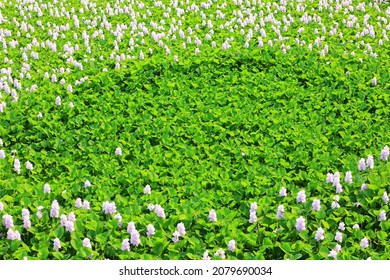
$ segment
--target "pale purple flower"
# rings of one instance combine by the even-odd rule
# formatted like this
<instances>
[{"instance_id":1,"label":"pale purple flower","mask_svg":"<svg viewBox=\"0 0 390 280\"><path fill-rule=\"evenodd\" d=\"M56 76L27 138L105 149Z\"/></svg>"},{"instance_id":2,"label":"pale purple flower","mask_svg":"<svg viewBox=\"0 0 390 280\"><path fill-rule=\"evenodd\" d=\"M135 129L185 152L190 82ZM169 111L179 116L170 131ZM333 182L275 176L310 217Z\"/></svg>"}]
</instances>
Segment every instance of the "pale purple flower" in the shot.
<instances>
[{"instance_id":1,"label":"pale purple flower","mask_svg":"<svg viewBox=\"0 0 390 280\"><path fill-rule=\"evenodd\" d=\"M8 229L12 228L14 225L12 216L8 214L4 214L6 215L3 215L3 225Z\"/></svg>"},{"instance_id":2,"label":"pale purple flower","mask_svg":"<svg viewBox=\"0 0 390 280\"><path fill-rule=\"evenodd\" d=\"M154 210L158 217L160 217L164 219L165 219L166 215L165 217L165 212L163 208L158 204L156 204L154 208Z\"/></svg>"},{"instance_id":3,"label":"pale purple flower","mask_svg":"<svg viewBox=\"0 0 390 280\"><path fill-rule=\"evenodd\" d=\"M28 209L24 208L22 210L22 218L25 230L26 229L27 229L31 227L30 214Z\"/></svg>"},{"instance_id":4,"label":"pale purple flower","mask_svg":"<svg viewBox=\"0 0 390 280\"><path fill-rule=\"evenodd\" d=\"M256 212L250 212L249 224L250 223L255 223L257 221Z\"/></svg>"},{"instance_id":5,"label":"pale purple flower","mask_svg":"<svg viewBox=\"0 0 390 280\"><path fill-rule=\"evenodd\" d=\"M333 179L333 174L331 173L327 173L326 182L327 183L333 183L334 177Z\"/></svg>"},{"instance_id":6,"label":"pale purple flower","mask_svg":"<svg viewBox=\"0 0 390 280\"><path fill-rule=\"evenodd\" d=\"M59 217L59 210L60 208L58 203L57 200L55 200L53 201L51 206L52 206L50 213L50 217L54 217L57 218Z\"/></svg>"},{"instance_id":7,"label":"pale purple flower","mask_svg":"<svg viewBox=\"0 0 390 280\"><path fill-rule=\"evenodd\" d=\"M149 203L148 208L149 211L153 211L155 209L155 205L151 204L150 205Z\"/></svg>"},{"instance_id":8,"label":"pale purple flower","mask_svg":"<svg viewBox=\"0 0 390 280\"><path fill-rule=\"evenodd\" d=\"M153 225L151 224L150 223L147 227L147 236L153 236L155 233L155 229Z\"/></svg>"},{"instance_id":9,"label":"pale purple flower","mask_svg":"<svg viewBox=\"0 0 390 280\"><path fill-rule=\"evenodd\" d=\"M230 240L228 244L228 250L232 252L235 252L236 248L236 244L235 240Z\"/></svg>"},{"instance_id":10,"label":"pale purple flower","mask_svg":"<svg viewBox=\"0 0 390 280\"><path fill-rule=\"evenodd\" d=\"M4 206L2 202L0 202L0 211L3 211L4 210Z\"/></svg>"},{"instance_id":11,"label":"pale purple flower","mask_svg":"<svg viewBox=\"0 0 390 280\"><path fill-rule=\"evenodd\" d=\"M369 242L367 238L366 237L362 239L360 244L361 248L365 249L369 246Z\"/></svg>"},{"instance_id":12,"label":"pale purple flower","mask_svg":"<svg viewBox=\"0 0 390 280\"><path fill-rule=\"evenodd\" d=\"M90 202L86 200L83 201L82 209L87 210L91 209L90 208Z\"/></svg>"},{"instance_id":13,"label":"pale purple flower","mask_svg":"<svg viewBox=\"0 0 390 280\"><path fill-rule=\"evenodd\" d=\"M67 222L66 220L65 227L66 231L71 233L75 230L74 227L74 223L72 221L68 220Z\"/></svg>"},{"instance_id":14,"label":"pale purple flower","mask_svg":"<svg viewBox=\"0 0 390 280\"><path fill-rule=\"evenodd\" d=\"M300 190L302 191L299 191L297 196L296 201L298 203L305 203L306 201L306 195L304 190Z\"/></svg>"},{"instance_id":15,"label":"pale purple flower","mask_svg":"<svg viewBox=\"0 0 390 280\"><path fill-rule=\"evenodd\" d=\"M151 188L150 185L147 184L144 188L144 194L149 194L150 196L151 192Z\"/></svg>"},{"instance_id":16,"label":"pale purple flower","mask_svg":"<svg viewBox=\"0 0 390 280\"><path fill-rule=\"evenodd\" d=\"M351 171L347 171L345 177L345 182L351 184L352 182L352 173Z\"/></svg>"},{"instance_id":17,"label":"pale purple flower","mask_svg":"<svg viewBox=\"0 0 390 280\"><path fill-rule=\"evenodd\" d=\"M21 240L21 237L19 231L13 231L12 229L8 229L7 234L7 239L10 240Z\"/></svg>"},{"instance_id":18,"label":"pale purple flower","mask_svg":"<svg viewBox=\"0 0 390 280\"><path fill-rule=\"evenodd\" d=\"M344 222L340 222L338 228L340 230L344 231L345 229L345 223Z\"/></svg>"},{"instance_id":19,"label":"pale purple flower","mask_svg":"<svg viewBox=\"0 0 390 280\"><path fill-rule=\"evenodd\" d=\"M102 208L104 213L107 214L112 214L116 212L116 209L115 202L111 202L111 203L107 201L105 201Z\"/></svg>"},{"instance_id":20,"label":"pale purple flower","mask_svg":"<svg viewBox=\"0 0 390 280\"><path fill-rule=\"evenodd\" d=\"M72 109L74 108L74 106L73 102L70 102L69 104L69 108Z\"/></svg>"},{"instance_id":21,"label":"pale purple flower","mask_svg":"<svg viewBox=\"0 0 390 280\"><path fill-rule=\"evenodd\" d=\"M23 221L23 225L25 229L27 229L31 227L31 223L30 219L24 219Z\"/></svg>"},{"instance_id":22,"label":"pale purple flower","mask_svg":"<svg viewBox=\"0 0 390 280\"><path fill-rule=\"evenodd\" d=\"M221 248L220 247L214 255L223 259L224 259L226 258L225 251Z\"/></svg>"},{"instance_id":23,"label":"pale purple flower","mask_svg":"<svg viewBox=\"0 0 390 280\"><path fill-rule=\"evenodd\" d=\"M380 213L378 221L385 221L387 219L386 216L386 211L384 210L383 209Z\"/></svg>"},{"instance_id":24,"label":"pale purple flower","mask_svg":"<svg viewBox=\"0 0 390 280\"><path fill-rule=\"evenodd\" d=\"M113 217L118 220L118 227L120 227L121 229L122 225L122 217L120 213L117 214Z\"/></svg>"},{"instance_id":25,"label":"pale purple flower","mask_svg":"<svg viewBox=\"0 0 390 280\"><path fill-rule=\"evenodd\" d=\"M40 220L42 217L42 212L41 212L44 207L42 206L38 206L36 215Z\"/></svg>"},{"instance_id":26,"label":"pale purple flower","mask_svg":"<svg viewBox=\"0 0 390 280\"><path fill-rule=\"evenodd\" d=\"M343 190L342 186L340 183L336 185L336 194L340 194Z\"/></svg>"},{"instance_id":27,"label":"pale purple flower","mask_svg":"<svg viewBox=\"0 0 390 280\"><path fill-rule=\"evenodd\" d=\"M333 250L337 252L338 254L341 250L341 245L340 244L336 244L335 248Z\"/></svg>"},{"instance_id":28,"label":"pale purple flower","mask_svg":"<svg viewBox=\"0 0 390 280\"><path fill-rule=\"evenodd\" d=\"M277 219L283 219L284 217L284 205L279 205L277 209Z\"/></svg>"},{"instance_id":29,"label":"pale purple flower","mask_svg":"<svg viewBox=\"0 0 390 280\"><path fill-rule=\"evenodd\" d=\"M213 209L212 208L209 212L209 218L208 216L209 221L214 222L218 221L217 220L217 215L215 210Z\"/></svg>"},{"instance_id":30,"label":"pale purple flower","mask_svg":"<svg viewBox=\"0 0 390 280\"><path fill-rule=\"evenodd\" d=\"M339 172L335 172L333 176L333 185L336 186L340 183L340 174Z\"/></svg>"},{"instance_id":31,"label":"pale purple flower","mask_svg":"<svg viewBox=\"0 0 390 280\"><path fill-rule=\"evenodd\" d=\"M64 227L66 223L68 220L65 214L62 214L60 218L60 225Z\"/></svg>"},{"instance_id":32,"label":"pale purple flower","mask_svg":"<svg viewBox=\"0 0 390 280\"><path fill-rule=\"evenodd\" d=\"M367 189L368 189L368 188L367 184L362 184L361 189L363 191Z\"/></svg>"},{"instance_id":33,"label":"pale purple flower","mask_svg":"<svg viewBox=\"0 0 390 280\"><path fill-rule=\"evenodd\" d=\"M180 233L177 231L176 230L173 234L172 240L174 243L178 243L179 241Z\"/></svg>"},{"instance_id":34,"label":"pale purple flower","mask_svg":"<svg viewBox=\"0 0 390 280\"><path fill-rule=\"evenodd\" d=\"M389 152L389 147L386 145L381 152L381 154L380 159L386 161L388 160Z\"/></svg>"},{"instance_id":35,"label":"pale purple flower","mask_svg":"<svg viewBox=\"0 0 390 280\"><path fill-rule=\"evenodd\" d=\"M76 218L74 212L70 212L68 216L68 220L74 222L76 221Z\"/></svg>"},{"instance_id":36,"label":"pale purple flower","mask_svg":"<svg viewBox=\"0 0 390 280\"><path fill-rule=\"evenodd\" d=\"M328 256L334 258L335 260L337 256L337 252L333 249L332 249L329 254Z\"/></svg>"},{"instance_id":37,"label":"pale purple flower","mask_svg":"<svg viewBox=\"0 0 390 280\"><path fill-rule=\"evenodd\" d=\"M26 169L29 170L33 170L33 164L32 166L31 162L27 161L26 164Z\"/></svg>"},{"instance_id":38,"label":"pale purple flower","mask_svg":"<svg viewBox=\"0 0 390 280\"><path fill-rule=\"evenodd\" d=\"M279 195L280 197L284 197L287 196L287 191L285 187L282 187L280 190Z\"/></svg>"},{"instance_id":39,"label":"pale purple flower","mask_svg":"<svg viewBox=\"0 0 390 280\"><path fill-rule=\"evenodd\" d=\"M5 151L4 150L0 150L0 159L4 159L6 155L5 156Z\"/></svg>"},{"instance_id":40,"label":"pale purple flower","mask_svg":"<svg viewBox=\"0 0 390 280\"><path fill-rule=\"evenodd\" d=\"M132 245L137 246L140 244L140 235L138 231L136 230L135 230L131 232L131 237L130 241Z\"/></svg>"},{"instance_id":41,"label":"pale purple flower","mask_svg":"<svg viewBox=\"0 0 390 280\"><path fill-rule=\"evenodd\" d=\"M122 250L124 251L128 250L126 251L130 251L130 247L129 238L127 238L123 240L122 243Z\"/></svg>"},{"instance_id":42,"label":"pale purple flower","mask_svg":"<svg viewBox=\"0 0 390 280\"><path fill-rule=\"evenodd\" d=\"M91 186L91 184L89 180L86 180L84 184L85 189L86 188Z\"/></svg>"},{"instance_id":43,"label":"pale purple flower","mask_svg":"<svg viewBox=\"0 0 390 280\"><path fill-rule=\"evenodd\" d=\"M336 232L335 237L334 239L338 242L340 242L341 244L342 240L342 233L340 232Z\"/></svg>"},{"instance_id":44,"label":"pale purple flower","mask_svg":"<svg viewBox=\"0 0 390 280\"><path fill-rule=\"evenodd\" d=\"M372 86L376 86L377 84L377 80L375 76L372 80Z\"/></svg>"},{"instance_id":45,"label":"pale purple flower","mask_svg":"<svg viewBox=\"0 0 390 280\"><path fill-rule=\"evenodd\" d=\"M74 92L73 91L72 85L70 83L67 87L67 91L70 93Z\"/></svg>"},{"instance_id":46,"label":"pale purple flower","mask_svg":"<svg viewBox=\"0 0 390 280\"><path fill-rule=\"evenodd\" d=\"M59 95L58 97L57 95L56 100L55 102L57 106L60 106L61 104L61 99Z\"/></svg>"},{"instance_id":47,"label":"pale purple flower","mask_svg":"<svg viewBox=\"0 0 390 280\"><path fill-rule=\"evenodd\" d=\"M368 155L367 161L367 165L372 169L374 168L374 159L372 155Z\"/></svg>"},{"instance_id":48,"label":"pale purple flower","mask_svg":"<svg viewBox=\"0 0 390 280\"><path fill-rule=\"evenodd\" d=\"M85 247L92 248L90 241L90 239L88 238L84 238L82 242L83 246Z\"/></svg>"},{"instance_id":49,"label":"pale purple flower","mask_svg":"<svg viewBox=\"0 0 390 280\"><path fill-rule=\"evenodd\" d=\"M132 222L129 222L127 228L127 232L130 234L132 234L133 231L137 231L136 230L134 222L130 221Z\"/></svg>"},{"instance_id":50,"label":"pale purple flower","mask_svg":"<svg viewBox=\"0 0 390 280\"><path fill-rule=\"evenodd\" d=\"M117 149L116 147L115 153L117 156L121 156L122 154L122 149L118 147Z\"/></svg>"},{"instance_id":51,"label":"pale purple flower","mask_svg":"<svg viewBox=\"0 0 390 280\"><path fill-rule=\"evenodd\" d=\"M20 163L19 159L15 159L14 162L14 171L16 171L19 175L20 173Z\"/></svg>"},{"instance_id":52,"label":"pale purple flower","mask_svg":"<svg viewBox=\"0 0 390 280\"><path fill-rule=\"evenodd\" d=\"M314 199L313 203L312 204L312 209L315 211L319 211L321 209L320 200L318 199Z\"/></svg>"},{"instance_id":53,"label":"pale purple flower","mask_svg":"<svg viewBox=\"0 0 390 280\"><path fill-rule=\"evenodd\" d=\"M142 60L144 59L144 55L141 49L139 56L139 59Z\"/></svg>"},{"instance_id":54,"label":"pale purple flower","mask_svg":"<svg viewBox=\"0 0 390 280\"><path fill-rule=\"evenodd\" d=\"M180 235L180 236L184 236L186 233L184 224L182 222L178 224L177 223L177 228Z\"/></svg>"},{"instance_id":55,"label":"pale purple flower","mask_svg":"<svg viewBox=\"0 0 390 280\"><path fill-rule=\"evenodd\" d=\"M50 193L51 191L50 185L46 183L44 185L44 193Z\"/></svg>"},{"instance_id":56,"label":"pale purple flower","mask_svg":"<svg viewBox=\"0 0 390 280\"><path fill-rule=\"evenodd\" d=\"M54 239L53 245L54 249L58 251L61 247L60 241L59 238L55 238L57 239Z\"/></svg>"},{"instance_id":57,"label":"pale purple flower","mask_svg":"<svg viewBox=\"0 0 390 280\"><path fill-rule=\"evenodd\" d=\"M352 228L355 229L359 229L361 227L357 224L354 224Z\"/></svg>"},{"instance_id":58,"label":"pale purple flower","mask_svg":"<svg viewBox=\"0 0 390 280\"><path fill-rule=\"evenodd\" d=\"M300 232L306 229L305 226L305 219L301 216L297 219L296 220L296 228L298 231L299 232Z\"/></svg>"},{"instance_id":59,"label":"pale purple flower","mask_svg":"<svg viewBox=\"0 0 390 280\"><path fill-rule=\"evenodd\" d=\"M82 202L81 198L77 198L75 202L75 207L77 208L81 208L82 206Z\"/></svg>"},{"instance_id":60,"label":"pale purple flower","mask_svg":"<svg viewBox=\"0 0 390 280\"><path fill-rule=\"evenodd\" d=\"M386 190L382 196L382 198L385 204L388 204L389 200L389 198L387 193Z\"/></svg>"},{"instance_id":61,"label":"pale purple flower","mask_svg":"<svg viewBox=\"0 0 390 280\"><path fill-rule=\"evenodd\" d=\"M43 116L41 112L40 111L37 115L37 118L42 118Z\"/></svg>"},{"instance_id":62,"label":"pale purple flower","mask_svg":"<svg viewBox=\"0 0 390 280\"><path fill-rule=\"evenodd\" d=\"M363 159L362 157L359 161L358 168L359 171L364 171L367 167L365 161L364 157Z\"/></svg>"},{"instance_id":63,"label":"pale purple flower","mask_svg":"<svg viewBox=\"0 0 390 280\"><path fill-rule=\"evenodd\" d=\"M250 212L257 212L258 207L256 202L252 202L254 203L251 203L250 208Z\"/></svg>"},{"instance_id":64,"label":"pale purple flower","mask_svg":"<svg viewBox=\"0 0 390 280\"><path fill-rule=\"evenodd\" d=\"M331 205L332 210L333 209L338 208L340 208L340 206L338 202L337 201L333 201Z\"/></svg>"},{"instance_id":65,"label":"pale purple flower","mask_svg":"<svg viewBox=\"0 0 390 280\"><path fill-rule=\"evenodd\" d=\"M316 241L319 241L324 239L324 230L320 227L319 227L316 232L315 237Z\"/></svg>"},{"instance_id":66,"label":"pale purple flower","mask_svg":"<svg viewBox=\"0 0 390 280\"><path fill-rule=\"evenodd\" d=\"M203 254L202 260L210 260L211 258L209 256L209 252L207 249Z\"/></svg>"},{"instance_id":67,"label":"pale purple flower","mask_svg":"<svg viewBox=\"0 0 390 280\"><path fill-rule=\"evenodd\" d=\"M24 208L22 210L22 218L23 220L28 219L29 219L30 215L30 213L28 209Z\"/></svg>"}]
</instances>

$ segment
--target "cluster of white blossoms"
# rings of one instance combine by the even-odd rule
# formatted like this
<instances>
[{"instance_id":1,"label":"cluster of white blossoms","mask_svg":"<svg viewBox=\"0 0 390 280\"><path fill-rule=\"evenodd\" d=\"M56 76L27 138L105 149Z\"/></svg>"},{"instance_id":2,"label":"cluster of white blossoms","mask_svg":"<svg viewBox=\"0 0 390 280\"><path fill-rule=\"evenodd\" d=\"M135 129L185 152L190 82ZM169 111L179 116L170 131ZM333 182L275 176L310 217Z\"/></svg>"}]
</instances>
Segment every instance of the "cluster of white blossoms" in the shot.
<instances>
[{"instance_id":1,"label":"cluster of white blossoms","mask_svg":"<svg viewBox=\"0 0 390 280\"><path fill-rule=\"evenodd\" d=\"M115 65L115 70L125 66L127 60L143 60L154 55L163 54L176 62L204 53L209 53L211 48L226 51L232 48L262 48L266 46L281 50L284 55L294 48L301 48L309 52L316 52L321 56L328 56L334 46L342 45L346 47L344 55L357 56L355 51L360 50L363 55L376 58L388 48L390 24L390 8L375 2L329 1L320 1L317 6L309 9L300 1L285 1L265 2L257 0L235 1L229 4L210 1L199 3L188 1L173 1L169 4L160 2L148 3L141 2L137 5L122 1L105 2L89 1L77 7L70 2L51 3L23 0L7 3L7 10L0 15L2 26L0 38L4 55L2 68L0 70L0 91L12 97L13 102L18 102L21 94L35 92L45 83L49 82L56 86L62 93L55 98L55 104L60 107L65 100L70 109L74 107L71 96L79 86L88 80L87 72L89 63L94 63L95 67L101 67L100 71L107 71L108 65ZM6 101L0 101L0 114L9 109ZM39 62L50 65L44 72L36 68ZM382 81L377 77L371 77L373 87ZM37 15L47 20L30 21ZM13 59L16 51L18 51L19 63ZM81 78L75 79L72 74L76 71ZM39 111L38 118L42 118L43 114ZM121 155L120 147L116 155ZM126 18L126 22L117 22ZM374 12L376 17L369 16ZM101 45L105 40L109 43ZM106 52L102 53L102 47Z\"/></svg>"}]
</instances>

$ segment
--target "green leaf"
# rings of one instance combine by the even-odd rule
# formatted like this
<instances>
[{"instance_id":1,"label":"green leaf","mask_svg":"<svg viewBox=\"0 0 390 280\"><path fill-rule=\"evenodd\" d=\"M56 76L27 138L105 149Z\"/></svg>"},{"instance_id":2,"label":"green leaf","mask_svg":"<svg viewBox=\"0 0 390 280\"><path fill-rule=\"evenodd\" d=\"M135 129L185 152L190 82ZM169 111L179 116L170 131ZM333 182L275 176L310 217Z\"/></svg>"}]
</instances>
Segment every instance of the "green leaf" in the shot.
<instances>
[{"instance_id":1,"label":"green leaf","mask_svg":"<svg viewBox=\"0 0 390 280\"><path fill-rule=\"evenodd\" d=\"M54 233L55 237L61 239L64 234L65 231L63 227L62 226L58 226L54 231Z\"/></svg>"},{"instance_id":2,"label":"green leaf","mask_svg":"<svg viewBox=\"0 0 390 280\"><path fill-rule=\"evenodd\" d=\"M286 253L290 253L291 251L291 243L287 242L282 242L280 248Z\"/></svg>"}]
</instances>

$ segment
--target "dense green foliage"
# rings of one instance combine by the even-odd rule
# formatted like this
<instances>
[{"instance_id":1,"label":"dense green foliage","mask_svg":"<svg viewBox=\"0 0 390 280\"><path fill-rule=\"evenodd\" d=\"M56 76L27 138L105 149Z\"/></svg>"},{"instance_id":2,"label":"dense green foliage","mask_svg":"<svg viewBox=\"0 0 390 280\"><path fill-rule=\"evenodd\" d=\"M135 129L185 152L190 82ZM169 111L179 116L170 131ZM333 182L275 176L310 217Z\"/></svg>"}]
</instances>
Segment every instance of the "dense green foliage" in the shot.
<instances>
[{"instance_id":1,"label":"dense green foliage","mask_svg":"<svg viewBox=\"0 0 390 280\"><path fill-rule=\"evenodd\" d=\"M200 53L196 55L181 49L180 42L169 45L180 56L177 63L161 49L143 60L137 59L140 50L132 51L136 58L123 61L119 69L113 60L98 61L100 55L110 56L113 37L91 43L95 60L87 60L83 70L75 68L62 75L73 84L73 92L44 78L44 72L66 65L62 56L44 52L40 53L40 59L31 63L32 77L26 84L40 83L36 91L21 91L17 102L12 102L13 96L3 93L3 100L8 103L0 117L0 137L4 143L5 159L0 159L0 200L4 205L0 220L6 214L12 215L16 230L21 233L21 240L8 240L6 226L0 224L0 259L86 259L201 259L205 249L212 255L220 248L226 250L227 259L326 259L337 243L334 239L340 222L346 223L338 259L390 259L387 237L390 221L378 221L379 211L389 209L381 197L390 188L390 163L379 159L384 146L390 142L390 76L388 71L390 64L388 43L382 47L376 58L363 53L353 44L347 45L350 29L346 29L344 45L331 36L328 43L331 51L325 56L301 46L293 46L285 55L279 46L270 46L242 48L245 39L225 50L202 44ZM53 199L58 201L61 214L75 213L74 232L67 232L58 218L49 217ZM141 236L140 246L131 246L130 251L121 250L122 241L130 236L125 227L132 220ZM342 174L343 191L339 195L339 208L332 209L336 187L326 183L327 172ZM118 218L103 214L102 205L106 200L114 203L123 220L122 228L118 227ZM14 59L13 70L20 69L20 49L16 48L0 55ZM374 155L375 168L358 171L358 160ZM187 230L178 243L172 242L172 235L181 221ZM24 230L21 213L23 208L30 209L32 226ZM165 220L147 209L149 204L160 205L165 209ZM258 206L256 223L249 223L249 210L254 201ZM76 198L91 202L90 211L74 207ZM306 219L306 229L299 233L294 225L301 215ZM306 190L307 202L302 204L295 201L299 190ZM315 233L320 226L325 230L325 240L315 241ZM297 19L289 31L292 37L296 36L300 13L296 12ZM72 38L72 29L64 32L68 38L58 43L58 50ZM277 220L276 211L282 203L285 208L284 219ZM344 183L344 173L352 170L353 184ZM208 215L211 208L216 210L218 220L210 223ZM311 210L314 198L321 200L321 211ZM14 158L23 162L20 174L14 171ZM155 236L145 236L148 224L155 226ZM233 239L237 247L234 253L227 250L227 243ZM360 242L366 236L371 244L367 249L361 249ZM309 31L300 39L313 40L318 36ZM60 238L62 249L53 250L54 238ZM84 238L90 238L92 249L81 245ZM278 193L283 186L287 188L287 197L280 197ZM38 206L44 206L41 220L36 215ZM226 33L215 34L220 46ZM143 193L146 184L151 185L151 195ZM33 170L24 169L26 160L33 164ZM50 184L51 193L44 193L44 183ZM77 85L73 82L85 76L89 79ZM62 106L55 105L56 96L61 96ZM196 21L183 22L185 27L195 25ZM122 155L114 154L118 146L124 151ZM81 51L73 56L81 61L83 57ZM388 14L372 10L373 16ZM360 190L363 183L368 185L367 191ZM92 182L90 187L83 187L86 180ZM356 56L344 53L351 50L356 51ZM374 86L372 80L375 76L379 83ZM113 22L124 20L113 16ZM122 43L128 44L128 33ZM361 229L352 229L358 223ZM1 12L13 14L3 8ZM74 102L74 109L67 105ZM37 118L39 111L44 117ZM44 42L46 34L39 39Z\"/></svg>"}]
</instances>

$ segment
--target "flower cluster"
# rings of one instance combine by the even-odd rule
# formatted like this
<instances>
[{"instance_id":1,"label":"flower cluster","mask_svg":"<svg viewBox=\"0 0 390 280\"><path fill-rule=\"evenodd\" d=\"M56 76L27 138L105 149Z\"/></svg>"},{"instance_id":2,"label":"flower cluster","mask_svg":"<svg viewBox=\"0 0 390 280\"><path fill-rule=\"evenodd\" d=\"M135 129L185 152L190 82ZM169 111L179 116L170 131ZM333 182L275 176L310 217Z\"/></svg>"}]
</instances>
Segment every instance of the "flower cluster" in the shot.
<instances>
[{"instance_id":1,"label":"flower cluster","mask_svg":"<svg viewBox=\"0 0 390 280\"><path fill-rule=\"evenodd\" d=\"M236 248L236 244L235 240L230 240L228 244L228 250L232 252L235 252Z\"/></svg>"},{"instance_id":2,"label":"flower cluster","mask_svg":"<svg viewBox=\"0 0 390 280\"><path fill-rule=\"evenodd\" d=\"M299 191L297 196L296 201L298 203L305 203L306 201L306 195L304 190L300 190L302 191Z\"/></svg>"},{"instance_id":3,"label":"flower cluster","mask_svg":"<svg viewBox=\"0 0 390 280\"><path fill-rule=\"evenodd\" d=\"M111 202L105 201L103 204L102 209L105 215L106 214L112 214L116 212L116 207L115 202Z\"/></svg>"},{"instance_id":4,"label":"flower cluster","mask_svg":"<svg viewBox=\"0 0 390 280\"><path fill-rule=\"evenodd\" d=\"M21 236L19 232L20 231L14 231L11 229L10 228L7 232L7 239L10 240L21 240Z\"/></svg>"},{"instance_id":5,"label":"flower cluster","mask_svg":"<svg viewBox=\"0 0 390 280\"><path fill-rule=\"evenodd\" d=\"M147 236L153 236L155 233L155 229L153 225L151 224L150 223L147 227Z\"/></svg>"},{"instance_id":6,"label":"flower cluster","mask_svg":"<svg viewBox=\"0 0 390 280\"><path fill-rule=\"evenodd\" d=\"M122 221L122 217L120 213L118 213L114 216L115 217L113 218L118 220L118 227L121 228L123 224Z\"/></svg>"},{"instance_id":7,"label":"flower cluster","mask_svg":"<svg viewBox=\"0 0 390 280\"><path fill-rule=\"evenodd\" d=\"M3 215L3 225L8 229L12 228L14 225L12 216L8 214L4 214L6 215Z\"/></svg>"},{"instance_id":8,"label":"flower cluster","mask_svg":"<svg viewBox=\"0 0 390 280\"><path fill-rule=\"evenodd\" d=\"M212 208L209 212L209 216L208 217L209 221L214 222L218 221L217 220L217 215L215 210L213 209Z\"/></svg>"},{"instance_id":9,"label":"flower cluster","mask_svg":"<svg viewBox=\"0 0 390 280\"><path fill-rule=\"evenodd\" d=\"M82 201L81 198L77 198L75 202L75 207L77 208L81 208L85 210L89 210L90 208L90 202L86 200Z\"/></svg>"},{"instance_id":10,"label":"flower cluster","mask_svg":"<svg viewBox=\"0 0 390 280\"><path fill-rule=\"evenodd\" d=\"M155 205L154 206L154 210L158 217L165 219L166 217L164 209L160 206L162 205L157 204Z\"/></svg>"},{"instance_id":11,"label":"flower cluster","mask_svg":"<svg viewBox=\"0 0 390 280\"><path fill-rule=\"evenodd\" d=\"M324 239L324 231L321 227L317 229L315 236L316 241L319 241Z\"/></svg>"},{"instance_id":12,"label":"flower cluster","mask_svg":"<svg viewBox=\"0 0 390 280\"><path fill-rule=\"evenodd\" d=\"M31 227L30 214L29 210L25 208L23 208L22 211L22 218L25 230L26 229L27 229Z\"/></svg>"},{"instance_id":13,"label":"flower cluster","mask_svg":"<svg viewBox=\"0 0 390 280\"><path fill-rule=\"evenodd\" d=\"M58 203L57 200L55 200L53 201L51 206L52 206L50 213L50 217L57 218L59 217L59 210L60 208Z\"/></svg>"},{"instance_id":14,"label":"flower cluster","mask_svg":"<svg viewBox=\"0 0 390 280\"><path fill-rule=\"evenodd\" d=\"M249 223L255 223L257 220L257 215L256 217L257 209L257 203L255 202L253 202L250 207L249 216Z\"/></svg>"},{"instance_id":15,"label":"flower cluster","mask_svg":"<svg viewBox=\"0 0 390 280\"><path fill-rule=\"evenodd\" d=\"M277 219L282 219L284 218L284 214L285 208L284 210L284 205L279 205L277 209Z\"/></svg>"},{"instance_id":16,"label":"flower cluster","mask_svg":"<svg viewBox=\"0 0 390 280\"><path fill-rule=\"evenodd\" d=\"M144 194L149 194L150 196L151 192L151 188L150 185L147 184L144 188Z\"/></svg>"},{"instance_id":17,"label":"flower cluster","mask_svg":"<svg viewBox=\"0 0 390 280\"><path fill-rule=\"evenodd\" d=\"M51 189L49 184L45 183L44 186L44 191L43 189L44 193L51 193Z\"/></svg>"},{"instance_id":18,"label":"flower cluster","mask_svg":"<svg viewBox=\"0 0 390 280\"><path fill-rule=\"evenodd\" d=\"M321 208L320 201L319 199L314 199L312 205L312 209L315 211L320 211Z\"/></svg>"},{"instance_id":19,"label":"flower cluster","mask_svg":"<svg viewBox=\"0 0 390 280\"><path fill-rule=\"evenodd\" d=\"M296 220L296 228L298 232L300 232L306 229L305 224L305 219L301 216L297 219Z\"/></svg>"}]
</instances>

